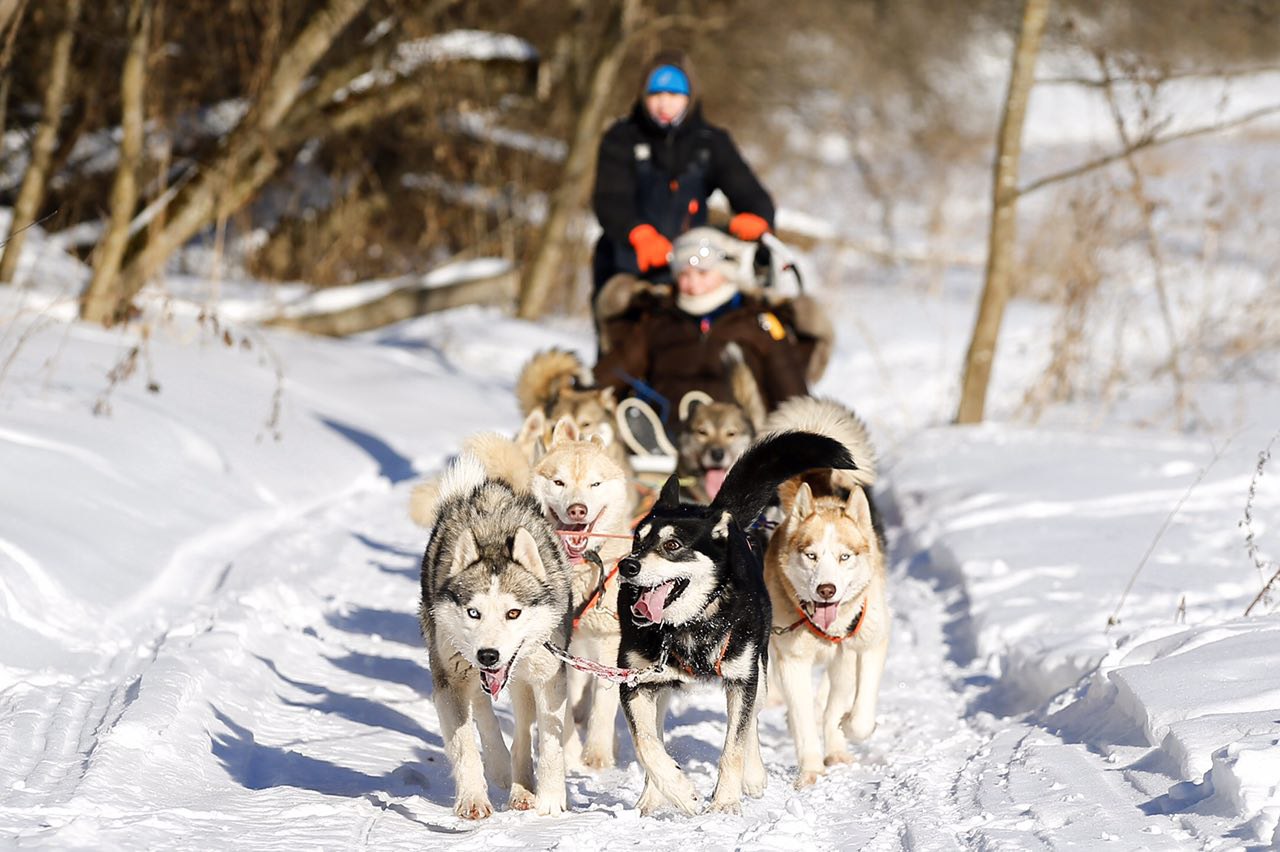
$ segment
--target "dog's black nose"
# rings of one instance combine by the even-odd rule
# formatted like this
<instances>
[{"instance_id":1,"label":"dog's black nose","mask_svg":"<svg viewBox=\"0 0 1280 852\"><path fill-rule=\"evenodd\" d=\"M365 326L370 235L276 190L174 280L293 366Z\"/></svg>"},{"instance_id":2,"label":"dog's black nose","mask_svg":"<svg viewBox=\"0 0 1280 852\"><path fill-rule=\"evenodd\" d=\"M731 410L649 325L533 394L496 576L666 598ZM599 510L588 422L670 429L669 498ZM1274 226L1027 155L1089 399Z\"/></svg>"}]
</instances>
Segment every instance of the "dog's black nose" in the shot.
<instances>
[{"instance_id":1,"label":"dog's black nose","mask_svg":"<svg viewBox=\"0 0 1280 852\"><path fill-rule=\"evenodd\" d=\"M574 503L569 506L567 511L570 521L574 523L582 523L587 520L588 512L587 506L582 503Z\"/></svg>"},{"instance_id":2,"label":"dog's black nose","mask_svg":"<svg viewBox=\"0 0 1280 852\"><path fill-rule=\"evenodd\" d=\"M637 576L641 569L640 563L637 559L630 557L626 557L618 561L618 569L622 576L629 578Z\"/></svg>"},{"instance_id":3,"label":"dog's black nose","mask_svg":"<svg viewBox=\"0 0 1280 852\"><path fill-rule=\"evenodd\" d=\"M500 660L500 654L497 649L489 648L482 648L477 651L477 659L481 666L488 668L496 666Z\"/></svg>"},{"instance_id":4,"label":"dog's black nose","mask_svg":"<svg viewBox=\"0 0 1280 852\"><path fill-rule=\"evenodd\" d=\"M829 583L819 584L816 590L819 596L824 600L830 600L836 593L836 588L834 584Z\"/></svg>"},{"instance_id":5,"label":"dog's black nose","mask_svg":"<svg viewBox=\"0 0 1280 852\"><path fill-rule=\"evenodd\" d=\"M718 464L723 462L725 457L725 450L722 448L716 447L709 450L709 455L712 460L713 461Z\"/></svg>"}]
</instances>

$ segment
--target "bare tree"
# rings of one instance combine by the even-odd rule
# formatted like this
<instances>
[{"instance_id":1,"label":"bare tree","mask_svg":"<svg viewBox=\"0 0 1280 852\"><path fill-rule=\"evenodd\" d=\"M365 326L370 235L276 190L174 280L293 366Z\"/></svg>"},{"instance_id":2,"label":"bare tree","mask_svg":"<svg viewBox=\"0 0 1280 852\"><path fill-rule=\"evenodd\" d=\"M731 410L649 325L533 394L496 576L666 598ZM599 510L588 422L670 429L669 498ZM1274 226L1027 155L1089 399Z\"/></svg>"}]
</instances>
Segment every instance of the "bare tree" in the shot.
<instances>
[{"instance_id":1,"label":"bare tree","mask_svg":"<svg viewBox=\"0 0 1280 852\"><path fill-rule=\"evenodd\" d=\"M1182 363L1181 349L1173 315L1166 277L1167 263L1155 225L1156 205L1147 188L1146 178L1137 163L1133 140L1117 98L1109 62L1105 53L1098 51L1095 57L1106 85L1104 91L1111 116L1123 149L1129 152L1124 161L1131 180L1130 189L1141 220L1143 234L1152 262L1153 282L1169 345L1169 367L1174 383L1174 403L1177 425L1180 430L1185 424L1185 410L1190 405ZM1148 78L1146 84L1154 91L1163 81L1158 78Z\"/></svg>"},{"instance_id":2,"label":"bare tree","mask_svg":"<svg viewBox=\"0 0 1280 852\"><path fill-rule=\"evenodd\" d=\"M1016 209L1022 132L1027 104L1034 81L1035 66L1050 7L1050 0L1026 0L1000 126L993 180L992 207L984 288L967 355L956 422L960 424L982 422L989 381L1001 324L1009 293L1016 233Z\"/></svg>"},{"instance_id":3,"label":"bare tree","mask_svg":"<svg viewBox=\"0 0 1280 852\"><path fill-rule=\"evenodd\" d=\"M132 298L175 250L215 219L237 209L276 172L281 162L280 135L292 108L303 96L308 75L351 21L370 0L331 0L312 18L281 55L257 99L225 143L216 159L184 186L170 206L165 224L147 237L144 247L125 263L120 277L119 296L122 303ZM122 312L119 305L107 313L114 318Z\"/></svg>"},{"instance_id":4,"label":"bare tree","mask_svg":"<svg viewBox=\"0 0 1280 852\"><path fill-rule=\"evenodd\" d=\"M0 35L3 39L3 44L0 48L0 139L3 138L6 127L7 107L13 76L9 69L17 33L20 28L28 0L0 0Z\"/></svg>"},{"instance_id":5,"label":"bare tree","mask_svg":"<svg viewBox=\"0 0 1280 852\"><path fill-rule=\"evenodd\" d=\"M25 230L35 221L44 199L50 168L57 144L57 135L69 81L71 57L76 25L81 9L81 0L66 0L65 18L54 42L49 64L49 77L45 87L41 118L32 144L30 159L12 213L9 233L0 256L0 283L12 281L25 239Z\"/></svg>"},{"instance_id":6,"label":"bare tree","mask_svg":"<svg viewBox=\"0 0 1280 852\"><path fill-rule=\"evenodd\" d=\"M603 44L610 45L599 55L594 67L587 98L578 115L558 187L552 195L534 257L526 267L520 287L518 315L530 320L541 315L557 276L565 274L565 244L570 220L583 206L590 188L594 153L607 106L632 40L641 9L639 0L622 0L612 18ZM597 39L581 38L575 50L590 50Z\"/></svg>"},{"instance_id":7,"label":"bare tree","mask_svg":"<svg viewBox=\"0 0 1280 852\"><path fill-rule=\"evenodd\" d=\"M98 247L91 280L82 298L81 313L85 320L107 324L121 301L115 286L128 238L129 228L138 197L137 176L142 157L144 138L144 100L146 85L146 68L153 4L152 0L131 0L128 16L129 46L122 73L122 138L117 169L112 192L110 221Z\"/></svg>"},{"instance_id":8,"label":"bare tree","mask_svg":"<svg viewBox=\"0 0 1280 852\"><path fill-rule=\"evenodd\" d=\"M0 33L4 33L11 20L15 19L23 0L0 0Z\"/></svg>"}]
</instances>

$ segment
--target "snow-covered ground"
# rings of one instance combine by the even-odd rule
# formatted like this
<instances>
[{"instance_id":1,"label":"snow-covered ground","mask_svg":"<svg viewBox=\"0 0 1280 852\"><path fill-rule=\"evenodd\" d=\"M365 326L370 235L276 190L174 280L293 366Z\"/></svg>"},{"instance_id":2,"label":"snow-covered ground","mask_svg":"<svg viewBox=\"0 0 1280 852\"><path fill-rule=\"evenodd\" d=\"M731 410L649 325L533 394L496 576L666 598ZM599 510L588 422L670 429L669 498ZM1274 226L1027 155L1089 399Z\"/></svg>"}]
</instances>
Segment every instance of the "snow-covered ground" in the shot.
<instances>
[{"instance_id":1,"label":"snow-covered ground","mask_svg":"<svg viewBox=\"0 0 1280 852\"><path fill-rule=\"evenodd\" d=\"M946 428L974 302L973 273L929 292L864 284L826 292L842 337L820 392L849 402L869 419L886 463L879 499L890 522L895 630L875 736L859 750L860 762L799 793L782 707L772 706L761 717L769 789L738 816L640 818L633 806L643 782L620 719L621 767L569 778L572 814L557 820L503 811L481 824L457 820L416 619L418 563L426 535L406 518L407 492L476 430L515 428L514 375L531 352L552 344L591 349L586 323L566 319L535 327L490 310L460 309L348 340L315 339L231 322L268 297L248 282L217 287L219 324L181 298L157 303L149 338L68 322L67 301L86 273L33 233L27 288L0 288L0 828L9 845L63 848L594 848L819 849L1236 848L1280 843L1280 614L1240 616L1260 586L1239 526L1259 454L1280 426L1280 396L1268 380L1203 388L1222 424L1190 435L1125 425L1152 409L1148 394L1115 404L1102 427L1071 406L1054 407L1042 428L1015 424L1022 391L1042 364L1053 310L1017 302L1007 318L988 426ZM723 732L722 702L709 690L677 701L668 725L669 748L708 793ZM1253 529L1264 554L1275 554L1279 495L1271 467L1253 497Z\"/></svg>"}]
</instances>

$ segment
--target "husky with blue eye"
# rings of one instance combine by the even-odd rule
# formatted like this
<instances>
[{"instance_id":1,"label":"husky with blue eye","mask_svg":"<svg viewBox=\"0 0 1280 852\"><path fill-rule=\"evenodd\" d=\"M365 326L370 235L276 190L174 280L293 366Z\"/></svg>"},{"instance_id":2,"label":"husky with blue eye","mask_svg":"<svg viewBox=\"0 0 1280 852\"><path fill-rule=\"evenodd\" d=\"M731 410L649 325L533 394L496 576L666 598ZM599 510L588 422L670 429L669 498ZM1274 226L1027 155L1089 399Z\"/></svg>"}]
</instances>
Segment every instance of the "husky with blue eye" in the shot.
<instances>
[{"instance_id":1,"label":"husky with blue eye","mask_svg":"<svg viewBox=\"0 0 1280 852\"><path fill-rule=\"evenodd\" d=\"M434 526L422 563L420 619L429 654L434 699L456 786L455 814L476 820L492 814L485 776L498 785L511 788L509 807L553 816L567 809L563 741L567 705L567 679L564 665L543 646L548 642L565 648L570 633L571 569L563 549L536 499L527 490L530 475L527 459L512 442L495 435L472 441L440 480L433 505L418 519ZM511 754L507 749L491 703L509 683L516 724ZM532 725L537 722L536 784L532 751Z\"/></svg>"},{"instance_id":2,"label":"husky with blue eye","mask_svg":"<svg viewBox=\"0 0 1280 852\"><path fill-rule=\"evenodd\" d=\"M667 804L691 815L700 809L700 795L665 749L662 734L665 701L673 687L697 681L717 682L724 688L727 702L727 730L711 810L738 813L744 791L753 797L763 794L766 777L757 734L757 713L766 675L772 609L762 573L761 555L753 550L746 533L784 480L816 468L854 468L854 462L843 443L826 436L804 432L777 433L749 447L730 471L711 505L680 504L678 478L669 478L656 504L637 526L631 553L619 562L620 666L647 670L642 682L621 686L621 701L647 781L637 807L646 815Z\"/></svg>"}]
</instances>

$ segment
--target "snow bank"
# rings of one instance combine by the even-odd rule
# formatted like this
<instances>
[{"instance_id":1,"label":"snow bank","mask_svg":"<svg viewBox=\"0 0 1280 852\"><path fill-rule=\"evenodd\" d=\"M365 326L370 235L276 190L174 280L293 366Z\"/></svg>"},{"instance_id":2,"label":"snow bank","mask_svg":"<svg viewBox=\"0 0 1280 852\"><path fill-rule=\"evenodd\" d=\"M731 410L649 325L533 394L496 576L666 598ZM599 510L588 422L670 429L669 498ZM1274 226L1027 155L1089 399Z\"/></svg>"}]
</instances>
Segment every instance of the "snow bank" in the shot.
<instances>
[{"instance_id":1,"label":"snow bank","mask_svg":"<svg viewBox=\"0 0 1280 852\"><path fill-rule=\"evenodd\" d=\"M1258 575L1242 553L1243 534L1237 529L1264 430L1254 427L1218 457L1208 444L1195 440L1136 433L1085 434L989 427L924 431L906 444L887 475L889 503L925 555L917 558L916 570L954 588L966 606L953 631L955 656L975 659L993 678L984 704L1000 714L1036 710L1052 727L1127 762L1136 784L1153 790L1153 812L1178 812L1191 807L1230 813L1260 840L1271 839L1280 811L1280 676L1274 649L1280 644L1280 614L1246 619L1238 617L1258 589ZM1255 515L1275 517L1280 495L1259 491ZM1108 617L1118 611L1119 625L1107 631Z\"/></svg>"}]
</instances>

